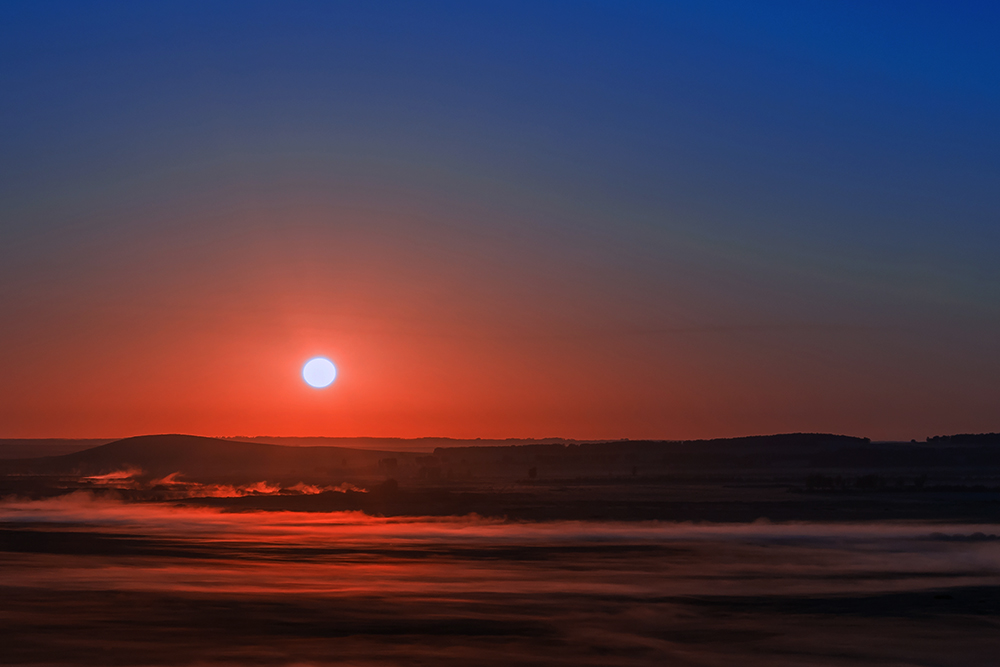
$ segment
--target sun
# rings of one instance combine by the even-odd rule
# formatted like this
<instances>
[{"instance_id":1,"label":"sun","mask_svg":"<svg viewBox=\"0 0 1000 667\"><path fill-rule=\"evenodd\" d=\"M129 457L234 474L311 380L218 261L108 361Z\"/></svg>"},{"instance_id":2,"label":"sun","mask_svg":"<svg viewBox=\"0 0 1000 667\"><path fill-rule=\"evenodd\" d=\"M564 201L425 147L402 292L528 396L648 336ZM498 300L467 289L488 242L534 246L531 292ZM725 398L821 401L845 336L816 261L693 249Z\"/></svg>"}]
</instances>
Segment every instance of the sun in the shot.
<instances>
[{"instance_id":1,"label":"sun","mask_svg":"<svg viewBox=\"0 0 1000 667\"><path fill-rule=\"evenodd\" d=\"M337 370L334 364L328 359L324 357L316 357L306 362L302 369L302 376L305 382L312 387L317 388L324 388L332 384L335 379L337 374Z\"/></svg>"}]
</instances>

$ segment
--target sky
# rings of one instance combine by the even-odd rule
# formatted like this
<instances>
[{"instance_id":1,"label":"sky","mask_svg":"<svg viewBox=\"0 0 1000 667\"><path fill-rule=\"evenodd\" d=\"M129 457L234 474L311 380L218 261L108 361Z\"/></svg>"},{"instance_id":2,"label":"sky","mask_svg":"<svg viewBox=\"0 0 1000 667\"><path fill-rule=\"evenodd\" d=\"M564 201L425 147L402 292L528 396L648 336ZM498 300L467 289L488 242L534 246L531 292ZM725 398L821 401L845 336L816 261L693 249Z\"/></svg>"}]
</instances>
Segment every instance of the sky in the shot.
<instances>
[{"instance_id":1,"label":"sky","mask_svg":"<svg viewBox=\"0 0 1000 667\"><path fill-rule=\"evenodd\" d=\"M121 437L138 434L639 438L692 438L803 431L908 439L944 433L1000 431L1000 46L1000 7L987 2L578 2L2 2L0 15L0 437ZM337 363L337 382L319 391L302 382L300 367L317 354Z\"/></svg>"}]
</instances>

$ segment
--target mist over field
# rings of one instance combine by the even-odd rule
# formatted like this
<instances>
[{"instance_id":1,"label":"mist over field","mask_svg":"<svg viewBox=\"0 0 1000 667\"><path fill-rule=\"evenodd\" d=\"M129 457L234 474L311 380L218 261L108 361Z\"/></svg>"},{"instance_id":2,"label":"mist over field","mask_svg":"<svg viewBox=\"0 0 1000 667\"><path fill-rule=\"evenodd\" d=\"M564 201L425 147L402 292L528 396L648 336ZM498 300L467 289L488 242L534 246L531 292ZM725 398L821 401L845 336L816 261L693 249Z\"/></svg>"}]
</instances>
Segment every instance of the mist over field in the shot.
<instances>
[{"instance_id":1,"label":"mist over field","mask_svg":"<svg viewBox=\"0 0 1000 667\"><path fill-rule=\"evenodd\" d=\"M233 512L167 504L132 504L80 492L46 500L0 502L0 592L4 596L2 635L5 664L173 665L216 664L489 664L696 665L755 664L764 665L991 664L1000 645L1000 525L929 522L796 523L709 523L569 521L525 522L469 516L376 518L357 512Z\"/></svg>"}]
</instances>

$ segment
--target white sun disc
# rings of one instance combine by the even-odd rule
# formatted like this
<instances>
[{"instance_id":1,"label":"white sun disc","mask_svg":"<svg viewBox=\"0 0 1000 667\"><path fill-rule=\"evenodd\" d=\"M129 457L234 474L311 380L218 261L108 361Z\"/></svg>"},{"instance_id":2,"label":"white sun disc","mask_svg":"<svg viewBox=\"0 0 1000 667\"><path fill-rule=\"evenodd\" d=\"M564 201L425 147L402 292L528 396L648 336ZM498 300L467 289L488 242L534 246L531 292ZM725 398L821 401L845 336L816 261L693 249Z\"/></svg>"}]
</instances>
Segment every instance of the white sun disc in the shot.
<instances>
[{"instance_id":1,"label":"white sun disc","mask_svg":"<svg viewBox=\"0 0 1000 667\"><path fill-rule=\"evenodd\" d=\"M330 360L323 357L317 357L310 360L303 366L302 373L303 378L306 383L315 388L324 388L330 385L335 380L337 373L337 369Z\"/></svg>"}]
</instances>

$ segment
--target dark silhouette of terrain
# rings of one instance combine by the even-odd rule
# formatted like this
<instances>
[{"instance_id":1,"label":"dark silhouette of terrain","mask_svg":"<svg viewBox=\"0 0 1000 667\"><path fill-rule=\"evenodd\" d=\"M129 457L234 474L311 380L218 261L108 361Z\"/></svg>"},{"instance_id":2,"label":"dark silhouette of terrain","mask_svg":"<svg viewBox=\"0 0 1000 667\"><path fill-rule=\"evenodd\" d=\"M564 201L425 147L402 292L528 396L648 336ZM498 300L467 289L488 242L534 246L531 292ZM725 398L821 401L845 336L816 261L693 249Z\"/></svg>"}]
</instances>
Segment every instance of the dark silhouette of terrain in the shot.
<instances>
[{"instance_id":1,"label":"dark silhouette of terrain","mask_svg":"<svg viewBox=\"0 0 1000 667\"><path fill-rule=\"evenodd\" d=\"M61 476L98 476L132 469L141 478L162 478L177 472L187 480L207 483L242 483L260 481L326 482L377 471L379 461L390 457L405 464L416 458L415 454L331 447L294 447L174 434L131 437L66 455L28 459L0 461L0 471L7 474Z\"/></svg>"},{"instance_id":2,"label":"dark silhouette of terrain","mask_svg":"<svg viewBox=\"0 0 1000 667\"><path fill-rule=\"evenodd\" d=\"M927 443L938 444L984 445L1000 445L1000 433L981 433L979 434L962 434L935 436L927 438Z\"/></svg>"},{"instance_id":3,"label":"dark silhouette of terrain","mask_svg":"<svg viewBox=\"0 0 1000 667\"><path fill-rule=\"evenodd\" d=\"M544 438L540 439L522 438L496 439L460 439L444 437L397 438L363 437L294 437L272 436L236 436L225 439L233 440L291 446L330 446L357 449L408 452L431 453L435 448L463 446L492 446L526 444L570 444L592 441L558 438Z\"/></svg>"},{"instance_id":4,"label":"dark silhouette of terrain","mask_svg":"<svg viewBox=\"0 0 1000 667\"><path fill-rule=\"evenodd\" d=\"M763 517L778 520L944 519L993 520L1000 516L1000 446L978 442L872 443L867 439L840 435L797 433L742 438L684 441L554 442L510 445L437 447L432 454L316 446L289 446L182 435L137 436L62 456L0 461L0 496L47 497L84 489L140 501L172 500L244 510L261 509L308 511L359 510L378 515L456 515L472 513L527 519L572 519L750 521Z\"/></svg>"}]
</instances>

